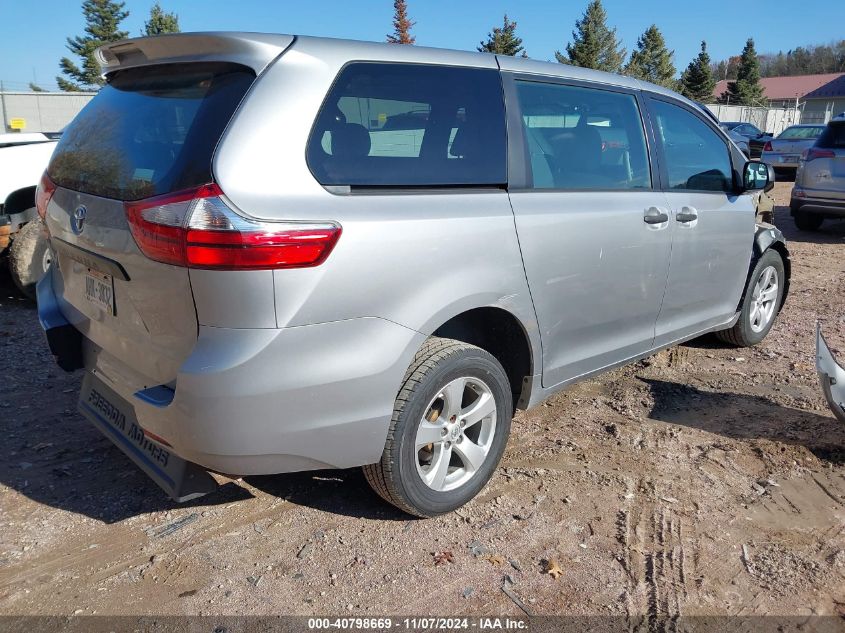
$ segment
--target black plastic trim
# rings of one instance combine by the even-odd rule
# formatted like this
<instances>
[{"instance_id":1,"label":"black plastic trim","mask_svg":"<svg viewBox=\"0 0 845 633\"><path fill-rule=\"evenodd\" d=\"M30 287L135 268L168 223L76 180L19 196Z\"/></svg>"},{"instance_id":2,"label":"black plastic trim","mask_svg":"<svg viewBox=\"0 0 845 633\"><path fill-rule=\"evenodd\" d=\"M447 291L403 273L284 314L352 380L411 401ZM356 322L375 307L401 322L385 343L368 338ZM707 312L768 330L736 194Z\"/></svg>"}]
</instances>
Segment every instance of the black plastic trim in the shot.
<instances>
[{"instance_id":1,"label":"black plastic trim","mask_svg":"<svg viewBox=\"0 0 845 633\"><path fill-rule=\"evenodd\" d=\"M130 277L122 265L118 262L83 248L69 243L57 237L51 237L51 244L55 250L80 263L88 267L113 276L124 281L130 281Z\"/></svg>"}]
</instances>

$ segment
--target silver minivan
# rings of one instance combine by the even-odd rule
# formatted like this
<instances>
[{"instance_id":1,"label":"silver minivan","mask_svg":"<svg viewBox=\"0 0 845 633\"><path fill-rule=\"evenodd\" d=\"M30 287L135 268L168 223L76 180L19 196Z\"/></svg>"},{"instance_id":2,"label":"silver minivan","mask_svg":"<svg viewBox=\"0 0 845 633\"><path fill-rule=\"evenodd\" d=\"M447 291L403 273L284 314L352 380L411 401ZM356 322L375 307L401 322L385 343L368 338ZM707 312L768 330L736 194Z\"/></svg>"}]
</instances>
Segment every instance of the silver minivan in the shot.
<instances>
[{"instance_id":1,"label":"silver minivan","mask_svg":"<svg viewBox=\"0 0 845 633\"><path fill-rule=\"evenodd\" d=\"M369 482L383 498L415 516L431 516L453 510L476 495L495 471L506 444L513 414L578 381L712 331L733 345L754 345L768 333L788 291L790 262L782 236L774 226L756 225L752 192L773 186L772 169L746 158L696 105L671 91L620 76L506 56L281 35L208 33L122 41L98 49L107 84L66 130L40 185L37 201L55 252L50 271L38 286L39 316L60 367L85 370L79 406L83 414L176 499L189 499L215 487L209 471L236 476L362 466Z\"/></svg>"}]
</instances>

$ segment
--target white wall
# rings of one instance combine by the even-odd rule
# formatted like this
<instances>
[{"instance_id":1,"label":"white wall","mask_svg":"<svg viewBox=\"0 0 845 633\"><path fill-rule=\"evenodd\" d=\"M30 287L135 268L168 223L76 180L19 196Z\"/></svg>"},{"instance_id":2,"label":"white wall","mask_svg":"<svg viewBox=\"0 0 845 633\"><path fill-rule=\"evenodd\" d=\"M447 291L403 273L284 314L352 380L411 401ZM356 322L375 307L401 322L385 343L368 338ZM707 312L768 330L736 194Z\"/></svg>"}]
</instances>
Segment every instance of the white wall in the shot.
<instances>
[{"instance_id":1,"label":"white wall","mask_svg":"<svg viewBox=\"0 0 845 633\"><path fill-rule=\"evenodd\" d=\"M23 132L58 132L68 124L93 97L97 93L35 92L2 92L0 96L0 116L3 126L0 132L12 131L8 123L14 118L23 118L27 122Z\"/></svg>"},{"instance_id":2,"label":"white wall","mask_svg":"<svg viewBox=\"0 0 845 633\"><path fill-rule=\"evenodd\" d=\"M788 126L801 122L801 112L794 108L770 108L715 104L705 106L721 121L739 121L752 123L765 132L772 132L775 136Z\"/></svg>"}]
</instances>

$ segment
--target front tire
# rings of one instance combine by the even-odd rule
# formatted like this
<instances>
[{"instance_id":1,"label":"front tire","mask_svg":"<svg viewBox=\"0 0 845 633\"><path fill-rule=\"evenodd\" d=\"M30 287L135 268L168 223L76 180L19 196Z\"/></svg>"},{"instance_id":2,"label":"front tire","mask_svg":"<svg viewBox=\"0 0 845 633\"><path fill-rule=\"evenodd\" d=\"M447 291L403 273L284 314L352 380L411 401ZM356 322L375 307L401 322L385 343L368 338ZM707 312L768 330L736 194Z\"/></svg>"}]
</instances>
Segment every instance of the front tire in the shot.
<instances>
[{"instance_id":1,"label":"front tire","mask_svg":"<svg viewBox=\"0 0 845 633\"><path fill-rule=\"evenodd\" d=\"M780 310L786 280L784 263L780 254L774 250L766 250L757 262L751 275L743 299L739 319L731 329L716 332L717 338L729 344L739 347L750 347L762 341L771 329Z\"/></svg>"},{"instance_id":2,"label":"front tire","mask_svg":"<svg viewBox=\"0 0 845 633\"><path fill-rule=\"evenodd\" d=\"M407 513L421 517L431 517L450 512L470 501L483 488L497 467L508 439L513 408L510 382L500 363L490 354L479 348L456 340L432 337L420 349L406 374L396 402L381 461L363 468L368 483L384 499Z\"/></svg>"},{"instance_id":3,"label":"front tire","mask_svg":"<svg viewBox=\"0 0 845 633\"><path fill-rule=\"evenodd\" d=\"M45 274L50 263L52 254L40 219L28 223L15 235L9 250L9 267L12 279L15 284L22 293L32 300L36 298L35 287L37 283Z\"/></svg>"}]
</instances>

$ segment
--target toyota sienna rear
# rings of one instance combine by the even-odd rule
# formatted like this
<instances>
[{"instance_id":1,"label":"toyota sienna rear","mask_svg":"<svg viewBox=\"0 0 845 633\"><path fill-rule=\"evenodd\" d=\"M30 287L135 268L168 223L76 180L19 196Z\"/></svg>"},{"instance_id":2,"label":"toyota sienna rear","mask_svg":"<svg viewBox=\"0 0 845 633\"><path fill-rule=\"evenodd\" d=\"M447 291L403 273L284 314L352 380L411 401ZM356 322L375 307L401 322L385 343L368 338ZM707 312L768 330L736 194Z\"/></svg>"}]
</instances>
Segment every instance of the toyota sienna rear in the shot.
<instances>
[{"instance_id":1,"label":"toyota sienna rear","mask_svg":"<svg viewBox=\"0 0 845 633\"><path fill-rule=\"evenodd\" d=\"M777 228L756 224L752 191L773 186L772 169L746 158L695 104L666 89L619 76L503 56L279 35L209 33L126 40L98 49L107 84L65 131L39 187L36 201L56 256L38 288L39 316L57 362L66 370L85 369L79 410L175 499L185 500L215 488L209 471L235 476L363 466L370 485L385 499L414 515L431 516L454 509L475 496L493 474L506 445L512 414L579 380L709 331L736 345L754 345L771 329L789 286L789 253Z\"/></svg>"}]
</instances>

